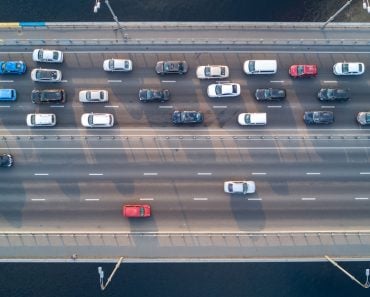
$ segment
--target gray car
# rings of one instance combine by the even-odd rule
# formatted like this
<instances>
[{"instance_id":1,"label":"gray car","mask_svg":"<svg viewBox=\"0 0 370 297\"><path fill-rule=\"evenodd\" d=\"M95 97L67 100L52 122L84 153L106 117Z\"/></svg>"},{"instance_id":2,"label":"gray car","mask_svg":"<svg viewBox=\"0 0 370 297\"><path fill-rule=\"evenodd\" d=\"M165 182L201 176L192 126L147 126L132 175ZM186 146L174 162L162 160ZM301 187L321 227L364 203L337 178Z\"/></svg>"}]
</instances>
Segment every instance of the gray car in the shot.
<instances>
[{"instance_id":1,"label":"gray car","mask_svg":"<svg viewBox=\"0 0 370 297\"><path fill-rule=\"evenodd\" d=\"M188 70L188 65L186 61L158 61L155 70L157 74L162 74L160 75L167 74L185 74Z\"/></svg>"}]
</instances>

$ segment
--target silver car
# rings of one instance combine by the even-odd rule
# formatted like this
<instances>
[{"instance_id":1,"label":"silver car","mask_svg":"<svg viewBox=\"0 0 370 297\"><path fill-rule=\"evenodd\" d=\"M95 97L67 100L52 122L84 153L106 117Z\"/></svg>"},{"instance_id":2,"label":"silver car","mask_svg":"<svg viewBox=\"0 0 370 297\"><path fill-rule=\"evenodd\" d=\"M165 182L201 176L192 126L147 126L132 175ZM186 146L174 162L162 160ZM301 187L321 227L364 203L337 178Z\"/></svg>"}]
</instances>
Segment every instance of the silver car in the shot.
<instances>
[{"instance_id":1,"label":"silver car","mask_svg":"<svg viewBox=\"0 0 370 297\"><path fill-rule=\"evenodd\" d=\"M42 49L35 49L33 52L32 59L33 57L33 61L38 62L57 63L62 63L63 61L63 54L62 52L58 50Z\"/></svg>"},{"instance_id":2,"label":"silver car","mask_svg":"<svg viewBox=\"0 0 370 297\"><path fill-rule=\"evenodd\" d=\"M103 102L107 102L108 100L108 91L106 90L83 90L79 92L79 101L82 102L86 103Z\"/></svg>"},{"instance_id":3,"label":"silver car","mask_svg":"<svg viewBox=\"0 0 370 297\"><path fill-rule=\"evenodd\" d=\"M255 182L253 181L227 181L225 182L224 183L224 191L225 193L238 194L246 194L255 193Z\"/></svg>"},{"instance_id":4,"label":"silver car","mask_svg":"<svg viewBox=\"0 0 370 297\"><path fill-rule=\"evenodd\" d=\"M112 127L114 124L114 118L112 114L106 113L86 113L81 116L81 122L82 126L92 128L101 128Z\"/></svg>"},{"instance_id":5,"label":"silver car","mask_svg":"<svg viewBox=\"0 0 370 297\"><path fill-rule=\"evenodd\" d=\"M27 126L32 127L40 127L55 126L56 124L56 118L55 114L37 113L30 113L32 114L28 114L26 118Z\"/></svg>"},{"instance_id":6,"label":"silver car","mask_svg":"<svg viewBox=\"0 0 370 297\"><path fill-rule=\"evenodd\" d=\"M33 81L42 82L60 82L62 78L62 73L60 70L54 69L50 69L36 68L38 69L33 69L31 72L31 78Z\"/></svg>"}]
</instances>

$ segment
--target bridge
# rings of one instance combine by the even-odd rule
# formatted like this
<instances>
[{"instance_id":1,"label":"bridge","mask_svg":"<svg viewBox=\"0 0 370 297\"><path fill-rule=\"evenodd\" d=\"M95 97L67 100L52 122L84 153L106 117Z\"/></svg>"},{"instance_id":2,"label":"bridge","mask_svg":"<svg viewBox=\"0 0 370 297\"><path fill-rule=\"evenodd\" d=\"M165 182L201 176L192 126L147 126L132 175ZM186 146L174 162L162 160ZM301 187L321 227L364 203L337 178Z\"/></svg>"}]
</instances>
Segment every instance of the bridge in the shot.
<instances>
[{"instance_id":1,"label":"bridge","mask_svg":"<svg viewBox=\"0 0 370 297\"><path fill-rule=\"evenodd\" d=\"M369 127L357 125L355 117L358 112L369 110L369 71L358 77L337 77L332 74L333 63L345 61L363 62L369 68L370 23L330 23L324 28L322 23L124 23L121 30L113 23L3 23L0 27L1 60L24 60L29 70L22 76L0 76L0 88L16 88L18 95L16 102L0 104L0 137L2 152L12 153L15 158L15 167L1 170L0 190L0 258L68 258L74 254L81 258L109 258L122 256L134 259L170 259L236 260L255 259L322 258L326 255L350 258L365 258L369 256L370 234L370 210ZM36 106L30 102L30 92L37 87L51 87L32 82L29 75L31 69L42 66L63 70L63 82L53 85L66 91L68 101L62 106ZM197 80L195 73L196 66L209 64L229 65L231 81L241 84L241 97L213 100L207 97L206 90L209 82ZM272 76L246 77L241 68L246 59L277 59L279 72ZM87 130L80 125L80 115L85 112L107 112L115 114L116 124L112 129ZM201 110L205 115L205 122L199 126L177 128L170 123L171 114L176 109ZM257 192L244 198L227 195L223 191L223 182L227 180L246 178L256 181ZM187 60L190 71L184 76L157 76L153 70L157 60ZM171 101L159 104L141 104L138 99L138 90L144 87L161 87L171 90ZM327 87L349 88L352 100L344 103L324 104L316 99L318 89ZM129 221L121 216L121 208L123 203L151 203L153 216L145 220ZM62 65L42 65L32 61L32 50L39 47L63 50L65 59ZM305 110L332 110L335 114L335 124L323 127L311 127L304 124L302 117ZM56 113L57 126L49 129L31 129L26 126L26 114L37 111ZM108 89L110 96L109 104L84 105L78 101L78 92L83 89ZM236 124L237 113L246 112L267 112L268 126L249 129ZM281 102L261 103L253 98L255 89L265 87L286 88L287 99ZM288 75L289 66L298 63L318 64L319 74L315 79L293 80ZM103 59L112 58L130 58L135 66L132 73L105 73L102 67Z\"/></svg>"}]
</instances>

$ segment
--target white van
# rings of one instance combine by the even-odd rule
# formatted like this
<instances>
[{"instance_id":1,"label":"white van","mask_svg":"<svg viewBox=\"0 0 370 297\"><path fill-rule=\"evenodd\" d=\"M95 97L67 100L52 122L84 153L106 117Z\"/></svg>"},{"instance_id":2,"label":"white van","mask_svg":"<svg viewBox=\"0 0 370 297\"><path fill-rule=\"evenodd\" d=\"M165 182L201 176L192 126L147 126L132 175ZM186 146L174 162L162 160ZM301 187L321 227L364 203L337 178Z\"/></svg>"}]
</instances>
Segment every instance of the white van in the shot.
<instances>
[{"instance_id":1,"label":"white van","mask_svg":"<svg viewBox=\"0 0 370 297\"><path fill-rule=\"evenodd\" d=\"M249 75L250 74L275 74L277 71L277 61L275 60L246 60L244 63L243 68L244 72Z\"/></svg>"},{"instance_id":2,"label":"white van","mask_svg":"<svg viewBox=\"0 0 370 297\"><path fill-rule=\"evenodd\" d=\"M240 113L238 117L238 123L243 126L256 125L266 125L267 123L267 117L266 113Z\"/></svg>"}]
</instances>

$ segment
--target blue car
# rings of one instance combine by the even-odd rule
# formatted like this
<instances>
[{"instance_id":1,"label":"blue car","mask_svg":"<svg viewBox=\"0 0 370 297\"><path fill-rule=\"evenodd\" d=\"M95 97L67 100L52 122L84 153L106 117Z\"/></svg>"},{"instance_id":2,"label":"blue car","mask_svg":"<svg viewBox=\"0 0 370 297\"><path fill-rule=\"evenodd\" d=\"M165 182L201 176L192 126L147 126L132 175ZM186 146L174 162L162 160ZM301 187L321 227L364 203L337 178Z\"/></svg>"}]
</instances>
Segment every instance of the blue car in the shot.
<instances>
[{"instance_id":1,"label":"blue car","mask_svg":"<svg viewBox=\"0 0 370 297\"><path fill-rule=\"evenodd\" d=\"M26 72L26 64L22 61L0 61L0 74L22 74Z\"/></svg>"},{"instance_id":2,"label":"blue car","mask_svg":"<svg viewBox=\"0 0 370 297\"><path fill-rule=\"evenodd\" d=\"M16 90L14 89L0 89L0 101L15 101L16 99Z\"/></svg>"}]
</instances>

